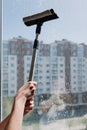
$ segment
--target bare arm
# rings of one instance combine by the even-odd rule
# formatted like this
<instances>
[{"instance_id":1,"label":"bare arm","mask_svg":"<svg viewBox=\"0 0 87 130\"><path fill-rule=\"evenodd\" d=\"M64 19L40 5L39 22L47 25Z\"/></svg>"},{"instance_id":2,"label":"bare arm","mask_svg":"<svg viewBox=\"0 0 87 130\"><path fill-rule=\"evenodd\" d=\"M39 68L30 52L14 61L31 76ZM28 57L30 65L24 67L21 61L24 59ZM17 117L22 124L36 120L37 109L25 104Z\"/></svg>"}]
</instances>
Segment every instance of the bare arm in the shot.
<instances>
[{"instance_id":1,"label":"bare arm","mask_svg":"<svg viewBox=\"0 0 87 130\"><path fill-rule=\"evenodd\" d=\"M29 82L27 83L21 87L15 97L13 107L11 113L6 119L1 122L0 126L0 130L21 130L22 128L22 126L23 116L31 111L34 105L34 101L33 99L36 83L37 82Z\"/></svg>"},{"instance_id":2,"label":"bare arm","mask_svg":"<svg viewBox=\"0 0 87 130\"><path fill-rule=\"evenodd\" d=\"M10 117L10 113L1 123L0 121L0 130L4 130L6 126L8 123Z\"/></svg>"}]
</instances>

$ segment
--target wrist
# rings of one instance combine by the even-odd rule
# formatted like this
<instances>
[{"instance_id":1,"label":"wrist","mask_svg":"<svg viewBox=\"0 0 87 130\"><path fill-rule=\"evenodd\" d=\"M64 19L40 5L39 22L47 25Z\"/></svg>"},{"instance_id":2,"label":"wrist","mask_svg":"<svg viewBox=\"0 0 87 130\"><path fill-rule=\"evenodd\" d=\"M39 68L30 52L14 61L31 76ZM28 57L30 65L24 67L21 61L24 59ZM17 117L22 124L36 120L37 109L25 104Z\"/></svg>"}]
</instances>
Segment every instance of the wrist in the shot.
<instances>
[{"instance_id":1,"label":"wrist","mask_svg":"<svg viewBox=\"0 0 87 130\"><path fill-rule=\"evenodd\" d=\"M13 107L11 113L11 114L14 113L19 113L23 114L24 113L24 109L26 101L26 98L22 99L21 97L21 100L16 97L15 96Z\"/></svg>"}]
</instances>

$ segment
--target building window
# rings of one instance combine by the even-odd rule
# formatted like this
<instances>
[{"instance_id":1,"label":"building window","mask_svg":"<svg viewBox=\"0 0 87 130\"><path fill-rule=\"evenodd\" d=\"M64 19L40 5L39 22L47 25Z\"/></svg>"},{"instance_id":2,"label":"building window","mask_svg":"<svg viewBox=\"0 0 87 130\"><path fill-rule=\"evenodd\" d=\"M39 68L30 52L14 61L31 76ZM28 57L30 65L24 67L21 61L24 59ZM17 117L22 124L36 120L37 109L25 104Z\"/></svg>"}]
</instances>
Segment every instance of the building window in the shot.
<instances>
[{"instance_id":1,"label":"building window","mask_svg":"<svg viewBox=\"0 0 87 130\"><path fill-rule=\"evenodd\" d=\"M74 80L76 77L77 76L73 76Z\"/></svg>"},{"instance_id":2,"label":"building window","mask_svg":"<svg viewBox=\"0 0 87 130\"><path fill-rule=\"evenodd\" d=\"M47 63L46 67L50 67L49 63L48 65Z\"/></svg>"},{"instance_id":3,"label":"building window","mask_svg":"<svg viewBox=\"0 0 87 130\"><path fill-rule=\"evenodd\" d=\"M11 60L14 60L16 58L12 57L11 56Z\"/></svg>"},{"instance_id":4,"label":"building window","mask_svg":"<svg viewBox=\"0 0 87 130\"><path fill-rule=\"evenodd\" d=\"M14 67L14 64L11 64L11 67Z\"/></svg>"},{"instance_id":5,"label":"building window","mask_svg":"<svg viewBox=\"0 0 87 130\"><path fill-rule=\"evenodd\" d=\"M29 70L27 70L27 73L29 73Z\"/></svg>"},{"instance_id":6,"label":"building window","mask_svg":"<svg viewBox=\"0 0 87 130\"><path fill-rule=\"evenodd\" d=\"M76 73L76 70L73 70L74 73Z\"/></svg>"},{"instance_id":7,"label":"building window","mask_svg":"<svg viewBox=\"0 0 87 130\"><path fill-rule=\"evenodd\" d=\"M84 84L87 82L83 81L83 85Z\"/></svg>"},{"instance_id":8,"label":"building window","mask_svg":"<svg viewBox=\"0 0 87 130\"><path fill-rule=\"evenodd\" d=\"M10 72L14 74L15 71L14 70L10 70L12 71Z\"/></svg>"},{"instance_id":9,"label":"building window","mask_svg":"<svg viewBox=\"0 0 87 130\"><path fill-rule=\"evenodd\" d=\"M53 69L54 68L57 68L57 64L52 64Z\"/></svg>"},{"instance_id":10,"label":"building window","mask_svg":"<svg viewBox=\"0 0 87 130\"><path fill-rule=\"evenodd\" d=\"M27 64L27 67L30 67L30 64Z\"/></svg>"},{"instance_id":11,"label":"building window","mask_svg":"<svg viewBox=\"0 0 87 130\"><path fill-rule=\"evenodd\" d=\"M76 87L74 87L73 90L76 91Z\"/></svg>"},{"instance_id":12,"label":"building window","mask_svg":"<svg viewBox=\"0 0 87 130\"><path fill-rule=\"evenodd\" d=\"M41 82L39 82L39 85L42 86L44 84Z\"/></svg>"},{"instance_id":13,"label":"building window","mask_svg":"<svg viewBox=\"0 0 87 130\"><path fill-rule=\"evenodd\" d=\"M38 74L38 70L35 70L35 74Z\"/></svg>"},{"instance_id":14,"label":"building window","mask_svg":"<svg viewBox=\"0 0 87 130\"><path fill-rule=\"evenodd\" d=\"M52 74L57 74L58 73L57 70L52 70Z\"/></svg>"},{"instance_id":15,"label":"building window","mask_svg":"<svg viewBox=\"0 0 87 130\"><path fill-rule=\"evenodd\" d=\"M50 82L46 82L46 85L50 85Z\"/></svg>"},{"instance_id":16,"label":"building window","mask_svg":"<svg viewBox=\"0 0 87 130\"><path fill-rule=\"evenodd\" d=\"M37 81L38 80L38 76L34 76L34 80Z\"/></svg>"},{"instance_id":17,"label":"building window","mask_svg":"<svg viewBox=\"0 0 87 130\"><path fill-rule=\"evenodd\" d=\"M50 90L50 88L47 88L46 91L49 92Z\"/></svg>"},{"instance_id":18,"label":"building window","mask_svg":"<svg viewBox=\"0 0 87 130\"><path fill-rule=\"evenodd\" d=\"M63 70L60 70L60 73L63 73Z\"/></svg>"},{"instance_id":19,"label":"building window","mask_svg":"<svg viewBox=\"0 0 87 130\"><path fill-rule=\"evenodd\" d=\"M74 81L73 84L76 84L76 81Z\"/></svg>"},{"instance_id":20,"label":"building window","mask_svg":"<svg viewBox=\"0 0 87 130\"><path fill-rule=\"evenodd\" d=\"M44 77L40 76L39 75L39 79L42 79Z\"/></svg>"},{"instance_id":21,"label":"building window","mask_svg":"<svg viewBox=\"0 0 87 130\"><path fill-rule=\"evenodd\" d=\"M43 92L43 89L40 88L39 91L42 92Z\"/></svg>"},{"instance_id":22,"label":"building window","mask_svg":"<svg viewBox=\"0 0 87 130\"><path fill-rule=\"evenodd\" d=\"M13 90L11 90L11 94L14 94L16 92Z\"/></svg>"},{"instance_id":23,"label":"building window","mask_svg":"<svg viewBox=\"0 0 87 130\"><path fill-rule=\"evenodd\" d=\"M81 91L82 91L82 87L78 87L78 90Z\"/></svg>"},{"instance_id":24,"label":"building window","mask_svg":"<svg viewBox=\"0 0 87 130\"><path fill-rule=\"evenodd\" d=\"M29 62L31 58L29 57L27 57L27 59Z\"/></svg>"},{"instance_id":25,"label":"building window","mask_svg":"<svg viewBox=\"0 0 87 130\"><path fill-rule=\"evenodd\" d=\"M53 81L54 80L58 78L57 76L52 76Z\"/></svg>"},{"instance_id":26,"label":"building window","mask_svg":"<svg viewBox=\"0 0 87 130\"><path fill-rule=\"evenodd\" d=\"M76 61L76 58L73 58L73 61Z\"/></svg>"},{"instance_id":27,"label":"building window","mask_svg":"<svg viewBox=\"0 0 87 130\"><path fill-rule=\"evenodd\" d=\"M48 70L45 72L49 73L51 71Z\"/></svg>"},{"instance_id":28,"label":"building window","mask_svg":"<svg viewBox=\"0 0 87 130\"><path fill-rule=\"evenodd\" d=\"M76 64L73 64L73 67L76 67Z\"/></svg>"},{"instance_id":29,"label":"building window","mask_svg":"<svg viewBox=\"0 0 87 130\"><path fill-rule=\"evenodd\" d=\"M3 60L3 61L7 62L5 61L8 61L8 57L4 57Z\"/></svg>"},{"instance_id":30,"label":"building window","mask_svg":"<svg viewBox=\"0 0 87 130\"><path fill-rule=\"evenodd\" d=\"M50 76L45 77L48 79L50 79Z\"/></svg>"}]
</instances>

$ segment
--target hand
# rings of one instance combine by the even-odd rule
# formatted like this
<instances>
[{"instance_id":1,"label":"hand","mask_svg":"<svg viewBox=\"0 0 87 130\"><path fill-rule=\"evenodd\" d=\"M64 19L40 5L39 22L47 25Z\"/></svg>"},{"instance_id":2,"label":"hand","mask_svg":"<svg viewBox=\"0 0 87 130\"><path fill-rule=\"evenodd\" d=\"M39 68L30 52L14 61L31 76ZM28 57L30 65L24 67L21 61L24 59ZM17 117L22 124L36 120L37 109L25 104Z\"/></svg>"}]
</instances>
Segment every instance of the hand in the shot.
<instances>
[{"instance_id":1,"label":"hand","mask_svg":"<svg viewBox=\"0 0 87 130\"><path fill-rule=\"evenodd\" d=\"M22 130L22 128L23 116L32 110L34 105L34 91L35 93L37 83L35 82L30 82L32 81L28 82L19 89L14 99L14 102L12 110L8 117L3 120L0 124L0 130Z\"/></svg>"},{"instance_id":2,"label":"hand","mask_svg":"<svg viewBox=\"0 0 87 130\"><path fill-rule=\"evenodd\" d=\"M24 110L24 115L26 115L28 113L33 109L34 105L34 98L32 96L31 98L27 99Z\"/></svg>"},{"instance_id":3,"label":"hand","mask_svg":"<svg viewBox=\"0 0 87 130\"><path fill-rule=\"evenodd\" d=\"M23 115L24 115L30 112L30 110L32 110L34 106L34 95L36 88L37 83L32 81L31 81L29 82L28 82L19 89L18 92L15 97L14 102L13 108L12 111L16 109L17 109L17 111L22 109L23 113Z\"/></svg>"},{"instance_id":4,"label":"hand","mask_svg":"<svg viewBox=\"0 0 87 130\"><path fill-rule=\"evenodd\" d=\"M24 115L25 115L31 111L33 109L34 105L34 95L36 88L37 87L34 87L38 84L36 82L32 82L34 83L33 85L31 81L30 84L31 95L29 96L28 97L25 104ZM35 86L33 86L34 84Z\"/></svg>"}]
</instances>

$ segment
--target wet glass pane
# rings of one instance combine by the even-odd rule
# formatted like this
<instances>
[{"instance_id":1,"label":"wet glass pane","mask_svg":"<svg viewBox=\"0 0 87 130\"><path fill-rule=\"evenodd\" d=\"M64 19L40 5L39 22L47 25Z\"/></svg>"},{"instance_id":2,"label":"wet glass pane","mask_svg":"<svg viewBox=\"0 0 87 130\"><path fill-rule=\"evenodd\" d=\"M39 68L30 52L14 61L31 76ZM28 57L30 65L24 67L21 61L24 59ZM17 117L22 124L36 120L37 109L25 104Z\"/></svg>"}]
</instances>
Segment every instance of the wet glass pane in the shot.
<instances>
[{"instance_id":1,"label":"wet glass pane","mask_svg":"<svg viewBox=\"0 0 87 130\"><path fill-rule=\"evenodd\" d=\"M14 97L18 90L24 83L28 81L33 50L33 43L35 36L35 32L36 26L28 27L25 26L22 19L25 16L31 15L48 9L52 8L52 4L54 10L60 15L58 20L51 21L48 23L44 23L42 27L41 33L39 39L39 44L37 52L35 65L33 77L33 80L38 83L34 99L35 104L34 108L31 112L24 117L23 124L23 130L28 130L26 129L35 130L50 130L54 129L67 130L86 130L87 128L87 68L87 40L84 33L84 40L83 37L82 31L85 32L85 28L80 30L81 20L81 16L78 11L82 6L83 14L85 11L85 2L82 3L78 1L81 4L75 8L78 3L72 0L71 2L67 1L66 4L64 1L58 2L57 0L53 1L53 0L47 2L42 0L33 1L23 0L3 0L3 35L2 58L2 115L2 119L8 115L11 110L12 105ZM82 25L87 26L87 22ZM83 15L85 22L87 20ZM68 39L64 39L65 36Z\"/></svg>"}]
</instances>

